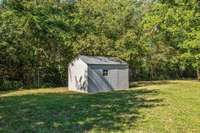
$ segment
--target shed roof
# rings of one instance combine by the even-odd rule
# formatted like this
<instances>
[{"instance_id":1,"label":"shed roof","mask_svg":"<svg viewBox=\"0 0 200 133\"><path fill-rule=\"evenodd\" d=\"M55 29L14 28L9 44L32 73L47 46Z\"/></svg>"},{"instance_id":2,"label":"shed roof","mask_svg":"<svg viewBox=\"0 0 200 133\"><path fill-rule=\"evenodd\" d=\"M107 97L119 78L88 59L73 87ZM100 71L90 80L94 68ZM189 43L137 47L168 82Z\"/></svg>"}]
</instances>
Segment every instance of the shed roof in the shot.
<instances>
[{"instance_id":1,"label":"shed roof","mask_svg":"<svg viewBox=\"0 0 200 133\"><path fill-rule=\"evenodd\" d=\"M112 57L96 56L86 56L82 55L78 57L80 58L80 59L87 64L92 65L128 65L126 62L118 58Z\"/></svg>"}]
</instances>

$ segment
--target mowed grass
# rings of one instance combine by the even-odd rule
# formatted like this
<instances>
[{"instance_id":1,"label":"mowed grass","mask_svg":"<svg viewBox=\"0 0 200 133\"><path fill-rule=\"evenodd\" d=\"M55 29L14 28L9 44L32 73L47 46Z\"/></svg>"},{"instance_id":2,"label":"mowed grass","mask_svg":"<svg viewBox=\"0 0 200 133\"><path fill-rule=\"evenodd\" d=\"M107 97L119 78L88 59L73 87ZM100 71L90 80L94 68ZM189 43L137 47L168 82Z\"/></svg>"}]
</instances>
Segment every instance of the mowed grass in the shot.
<instances>
[{"instance_id":1,"label":"mowed grass","mask_svg":"<svg viewBox=\"0 0 200 133\"><path fill-rule=\"evenodd\" d=\"M158 81L156 82L143 82L133 83L134 87L129 90L109 92L108 93L88 94L83 94L67 91L67 88L60 88L24 90L5 92L0 92L0 132L12 132L19 133L24 132L47 133L54 132L52 133L68 132L72 133L91 132L109 132L154 133L200 133L200 82L194 81Z\"/></svg>"}]
</instances>

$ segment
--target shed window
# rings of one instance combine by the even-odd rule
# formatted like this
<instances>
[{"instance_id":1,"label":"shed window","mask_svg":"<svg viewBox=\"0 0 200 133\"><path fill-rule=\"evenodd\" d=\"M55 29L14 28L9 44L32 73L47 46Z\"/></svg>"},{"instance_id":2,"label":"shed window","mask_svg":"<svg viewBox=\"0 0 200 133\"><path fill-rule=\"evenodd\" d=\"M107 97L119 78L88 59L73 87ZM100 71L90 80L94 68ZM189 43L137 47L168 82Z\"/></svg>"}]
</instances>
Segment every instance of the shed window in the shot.
<instances>
[{"instance_id":1,"label":"shed window","mask_svg":"<svg viewBox=\"0 0 200 133\"><path fill-rule=\"evenodd\" d=\"M103 76L108 76L108 70L105 70L104 68L103 72Z\"/></svg>"}]
</instances>

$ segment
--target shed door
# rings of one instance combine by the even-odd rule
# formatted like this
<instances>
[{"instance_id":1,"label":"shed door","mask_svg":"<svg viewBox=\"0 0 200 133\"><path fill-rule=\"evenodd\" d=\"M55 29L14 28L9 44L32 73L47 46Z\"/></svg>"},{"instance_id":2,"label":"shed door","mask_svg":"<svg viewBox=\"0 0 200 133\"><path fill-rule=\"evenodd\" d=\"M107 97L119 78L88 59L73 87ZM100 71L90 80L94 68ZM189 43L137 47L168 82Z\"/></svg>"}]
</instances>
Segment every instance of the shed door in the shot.
<instances>
[{"instance_id":1,"label":"shed door","mask_svg":"<svg viewBox=\"0 0 200 133\"><path fill-rule=\"evenodd\" d=\"M119 81L118 80L118 70L116 69L108 69L108 75L106 76L103 75L104 77L105 78L112 88L113 89L115 89L116 88Z\"/></svg>"},{"instance_id":2,"label":"shed door","mask_svg":"<svg viewBox=\"0 0 200 133\"><path fill-rule=\"evenodd\" d=\"M89 69L89 74L88 78L89 82L89 90L87 91L92 92L108 91L113 89L112 85L111 87L110 78L110 76L109 72L110 74L109 70L105 69Z\"/></svg>"},{"instance_id":3,"label":"shed door","mask_svg":"<svg viewBox=\"0 0 200 133\"><path fill-rule=\"evenodd\" d=\"M128 75L127 77L128 73L128 70L126 69L108 69L108 74L109 75L105 76L104 77L110 85L112 88L113 89L124 89L128 88Z\"/></svg>"},{"instance_id":4,"label":"shed door","mask_svg":"<svg viewBox=\"0 0 200 133\"><path fill-rule=\"evenodd\" d=\"M127 73L125 69L114 69L105 67L103 68L97 68L89 69L89 74L88 78L89 82L89 92L110 91L109 90L117 89L121 89L126 88L127 85L125 84L129 84L127 82Z\"/></svg>"}]
</instances>

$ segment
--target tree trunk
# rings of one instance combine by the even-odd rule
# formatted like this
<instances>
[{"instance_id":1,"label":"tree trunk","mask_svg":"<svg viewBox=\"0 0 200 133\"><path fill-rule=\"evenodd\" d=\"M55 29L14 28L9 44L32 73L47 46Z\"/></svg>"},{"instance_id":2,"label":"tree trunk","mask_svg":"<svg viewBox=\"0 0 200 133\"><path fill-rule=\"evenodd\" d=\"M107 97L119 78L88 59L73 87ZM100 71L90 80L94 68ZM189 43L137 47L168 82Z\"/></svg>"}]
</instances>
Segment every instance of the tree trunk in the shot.
<instances>
[{"instance_id":1,"label":"tree trunk","mask_svg":"<svg viewBox=\"0 0 200 133\"><path fill-rule=\"evenodd\" d=\"M150 79L151 81L154 80L154 67L151 63L150 68Z\"/></svg>"},{"instance_id":2,"label":"tree trunk","mask_svg":"<svg viewBox=\"0 0 200 133\"><path fill-rule=\"evenodd\" d=\"M200 68L197 68L197 78L200 82Z\"/></svg>"}]
</instances>

